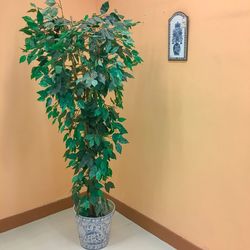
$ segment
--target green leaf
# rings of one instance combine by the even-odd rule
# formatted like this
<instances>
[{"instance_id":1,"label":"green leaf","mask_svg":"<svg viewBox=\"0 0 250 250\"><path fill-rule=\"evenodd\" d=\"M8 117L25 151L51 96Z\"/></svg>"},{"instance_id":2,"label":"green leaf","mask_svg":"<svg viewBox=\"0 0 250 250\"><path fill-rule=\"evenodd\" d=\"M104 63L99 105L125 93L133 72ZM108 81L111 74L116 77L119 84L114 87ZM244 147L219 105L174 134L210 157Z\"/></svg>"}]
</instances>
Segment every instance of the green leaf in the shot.
<instances>
[{"instance_id":1,"label":"green leaf","mask_svg":"<svg viewBox=\"0 0 250 250\"><path fill-rule=\"evenodd\" d=\"M50 106L46 109L46 113L49 113L52 109L52 107Z\"/></svg>"},{"instance_id":2,"label":"green leaf","mask_svg":"<svg viewBox=\"0 0 250 250\"><path fill-rule=\"evenodd\" d=\"M101 113L101 109L97 108L99 109L96 109L94 114L96 115L94 116L98 116L101 115L102 111Z\"/></svg>"},{"instance_id":3,"label":"green leaf","mask_svg":"<svg viewBox=\"0 0 250 250\"><path fill-rule=\"evenodd\" d=\"M95 87L98 83L98 81L96 80L92 80L91 85Z\"/></svg>"},{"instance_id":4,"label":"green leaf","mask_svg":"<svg viewBox=\"0 0 250 250\"><path fill-rule=\"evenodd\" d=\"M24 21L28 24L30 23L34 23L34 21L31 17L27 16L23 16L25 17L22 17Z\"/></svg>"},{"instance_id":5,"label":"green leaf","mask_svg":"<svg viewBox=\"0 0 250 250\"><path fill-rule=\"evenodd\" d=\"M32 70L31 79L33 79L33 78L37 80L37 79L41 78L43 74L42 73L40 67L33 67Z\"/></svg>"},{"instance_id":6,"label":"green leaf","mask_svg":"<svg viewBox=\"0 0 250 250\"><path fill-rule=\"evenodd\" d=\"M103 29L106 38L110 40L114 40L114 36L112 32L110 31L112 30L109 30L105 29L104 31Z\"/></svg>"},{"instance_id":7,"label":"green leaf","mask_svg":"<svg viewBox=\"0 0 250 250\"><path fill-rule=\"evenodd\" d=\"M103 66L102 61L103 60L98 59L98 62L97 62L99 66Z\"/></svg>"},{"instance_id":8,"label":"green leaf","mask_svg":"<svg viewBox=\"0 0 250 250\"><path fill-rule=\"evenodd\" d=\"M67 139L69 135L67 132L64 136L63 141L65 142Z\"/></svg>"},{"instance_id":9,"label":"green leaf","mask_svg":"<svg viewBox=\"0 0 250 250\"><path fill-rule=\"evenodd\" d=\"M105 190L109 193L111 188L115 188L115 187L114 183L110 182L106 182L108 183L105 183Z\"/></svg>"},{"instance_id":10,"label":"green leaf","mask_svg":"<svg viewBox=\"0 0 250 250\"><path fill-rule=\"evenodd\" d=\"M97 182L95 184L95 188L99 189L103 188L103 185L101 183Z\"/></svg>"},{"instance_id":11,"label":"green leaf","mask_svg":"<svg viewBox=\"0 0 250 250\"><path fill-rule=\"evenodd\" d=\"M83 82L85 80L82 78L78 78L76 81L77 86L78 84Z\"/></svg>"},{"instance_id":12,"label":"green leaf","mask_svg":"<svg viewBox=\"0 0 250 250\"><path fill-rule=\"evenodd\" d=\"M125 134L128 133L124 126L120 123L115 123L114 126L114 128L118 129L121 134Z\"/></svg>"},{"instance_id":13,"label":"green leaf","mask_svg":"<svg viewBox=\"0 0 250 250\"><path fill-rule=\"evenodd\" d=\"M54 0L46 0L46 4L51 7L55 5L56 3L56 1Z\"/></svg>"},{"instance_id":14,"label":"green leaf","mask_svg":"<svg viewBox=\"0 0 250 250\"><path fill-rule=\"evenodd\" d=\"M119 142L122 144L127 144L128 142L128 140L122 136L119 137Z\"/></svg>"},{"instance_id":15,"label":"green leaf","mask_svg":"<svg viewBox=\"0 0 250 250\"><path fill-rule=\"evenodd\" d=\"M32 35L32 30L31 30L27 27L20 29L20 31L28 35Z\"/></svg>"},{"instance_id":16,"label":"green leaf","mask_svg":"<svg viewBox=\"0 0 250 250\"><path fill-rule=\"evenodd\" d=\"M87 196L84 196L81 200L81 202L80 207L86 210L90 208L90 204L89 200Z\"/></svg>"},{"instance_id":17,"label":"green leaf","mask_svg":"<svg viewBox=\"0 0 250 250\"><path fill-rule=\"evenodd\" d=\"M99 136L98 135L94 137L95 144L98 146L100 145L101 141Z\"/></svg>"},{"instance_id":18,"label":"green leaf","mask_svg":"<svg viewBox=\"0 0 250 250\"><path fill-rule=\"evenodd\" d=\"M120 136L120 134L118 133L114 133L112 136L112 138L115 143L119 140Z\"/></svg>"},{"instance_id":19,"label":"green leaf","mask_svg":"<svg viewBox=\"0 0 250 250\"><path fill-rule=\"evenodd\" d=\"M46 103L46 107L50 106L52 103L52 98L50 96L48 99L47 97Z\"/></svg>"},{"instance_id":20,"label":"green leaf","mask_svg":"<svg viewBox=\"0 0 250 250\"><path fill-rule=\"evenodd\" d=\"M119 117L118 121L121 122L127 121L126 120L126 118L120 117Z\"/></svg>"},{"instance_id":21,"label":"green leaf","mask_svg":"<svg viewBox=\"0 0 250 250\"><path fill-rule=\"evenodd\" d=\"M36 54L32 52L32 53L28 55L27 60L28 64L29 64L37 58L37 55Z\"/></svg>"},{"instance_id":22,"label":"green leaf","mask_svg":"<svg viewBox=\"0 0 250 250\"><path fill-rule=\"evenodd\" d=\"M112 44L109 40L107 44L105 47L105 50L108 54L112 48Z\"/></svg>"},{"instance_id":23,"label":"green leaf","mask_svg":"<svg viewBox=\"0 0 250 250\"><path fill-rule=\"evenodd\" d=\"M97 168L94 164L94 166L90 168L89 176L91 178L89 179L93 179L95 176L96 178Z\"/></svg>"},{"instance_id":24,"label":"green leaf","mask_svg":"<svg viewBox=\"0 0 250 250\"><path fill-rule=\"evenodd\" d=\"M109 2L107 1L104 3L103 4L101 7L101 11L100 9L101 13L101 14L105 14L109 9Z\"/></svg>"},{"instance_id":25,"label":"green leaf","mask_svg":"<svg viewBox=\"0 0 250 250\"><path fill-rule=\"evenodd\" d=\"M78 176L76 174L74 177L73 175L72 182L73 183L79 182L78 181Z\"/></svg>"},{"instance_id":26,"label":"green leaf","mask_svg":"<svg viewBox=\"0 0 250 250\"><path fill-rule=\"evenodd\" d=\"M48 85L48 84L44 79L40 81L39 84L41 87L47 87Z\"/></svg>"},{"instance_id":27,"label":"green leaf","mask_svg":"<svg viewBox=\"0 0 250 250\"><path fill-rule=\"evenodd\" d=\"M117 152L121 154L122 150L122 148L121 144L117 143L115 145Z\"/></svg>"},{"instance_id":28,"label":"green leaf","mask_svg":"<svg viewBox=\"0 0 250 250\"><path fill-rule=\"evenodd\" d=\"M98 79L101 83L105 84L106 79L105 75L104 75L101 73L100 72Z\"/></svg>"},{"instance_id":29,"label":"green leaf","mask_svg":"<svg viewBox=\"0 0 250 250\"><path fill-rule=\"evenodd\" d=\"M26 61L26 56L24 55L23 54L20 58L19 62L22 63Z\"/></svg>"},{"instance_id":30,"label":"green leaf","mask_svg":"<svg viewBox=\"0 0 250 250\"><path fill-rule=\"evenodd\" d=\"M57 16L58 12L58 9L56 8L52 8L50 12L50 15L53 17Z\"/></svg>"},{"instance_id":31,"label":"green leaf","mask_svg":"<svg viewBox=\"0 0 250 250\"><path fill-rule=\"evenodd\" d=\"M87 134L85 137L85 139L89 141L92 140L93 140L93 135L91 134Z\"/></svg>"},{"instance_id":32,"label":"green leaf","mask_svg":"<svg viewBox=\"0 0 250 250\"><path fill-rule=\"evenodd\" d=\"M83 100L79 100L77 103L79 108L82 109L86 108L85 107L85 102Z\"/></svg>"},{"instance_id":33,"label":"green leaf","mask_svg":"<svg viewBox=\"0 0 250 250\"><path fill-rule=\"evenodd\" d=\"M99 182L100 181L102 177L102 174L99 170L96 174L96 178Z\"/></svg>"},{"instance_id":34,"label":"green leaf","mask_svg":"<svg viewBox=\"0 0 250 250\"><path fill-rule=\"evenodd\" d=\"M74 150L76 146L76 141L71 138L68 138L66 141L66 147L71 150Z\"/></svg>"},{"instance_id":35,"label":"green leaf","mask_svg":"<svg viewBox=\"0 0 250 250\"><path fill-rule=\"evenodd\" d=\"M112 54L116 53L119 49L121 47L118 46L116 47L115 47L109 52Z\"/></svg>"},{"instance_id":36,"label":"green leaf","mask_svg":"<svg viewBox=\"0 0 250 250\"><path fill-rule=\"evenodd\" d=\"M38 9L37 16L37 20L39 24L43 24L43 15Z\"/></svg>"},{"instance_id":37,"label":"green leaf","mask_svg":"<svg viewBox=\"0 0 250 250\"><path fill-rule=\"evenodd\" d=\"M87 198L83 200L83 208L86 210L90 208L90 203L88 199Z\"/></svg>"},{"instance_id":38,"label":"green leaf","mask_svg":"<svg viewBox=\"0 0 250 250\"><path fill-rule=\"evenodd\" d=\"M110 168L108 168L108 171L107 176L112 177L112 173L113 175L112 170L111 168Z\"/></svg>"},{"instance_id":39,"label":"green leaf","mask_svg":"<svg viewBox=\"0 0 250 250\"><path fill-rule=\"evenodd\" d=\"M38 99L38 101L45 101L45 100L47 96L47 91L46 90L42 90L37 92L40 96Z\"/></svg>"},{"instance_id":40,"label":"green leaf","mask_svg":"<svg viewBox=\"0 0 250 250\"><path fill-rule=\"evenodd\" d=\"M63 68L62 67L62 66L57 65L55 68L55 70L56 74L60 74L61 73Z\"/></svg>"},{"instance_id":41,"label":"green leaf","mask_svg":"<svg viewBox=\"0 0 250 250\"><path fill-rule=\"evenodd\" d=\"M68 165L68 167L74 166L76 164L75 160L71 160Z\"/></svg>"},{"instance_id":42,"label":"green leaf","mask_svg":"<svg viewBox=\"0 0 250 250\"><path fill-rule=\"evenodd\" d=\"M75 160L76 158L76 154L68 154L67 157L67 159Z\"/></svg>"},{"instance_id":43,"label":"green leaf","mask_svg":"<svg viewBox=\"0 0 250 250\"><path fill-rule=\"evenodd\" d=\"M95 142L93 139L89 141L89 147L92 148L94 146Z\"/></svg>"}]
</instances>

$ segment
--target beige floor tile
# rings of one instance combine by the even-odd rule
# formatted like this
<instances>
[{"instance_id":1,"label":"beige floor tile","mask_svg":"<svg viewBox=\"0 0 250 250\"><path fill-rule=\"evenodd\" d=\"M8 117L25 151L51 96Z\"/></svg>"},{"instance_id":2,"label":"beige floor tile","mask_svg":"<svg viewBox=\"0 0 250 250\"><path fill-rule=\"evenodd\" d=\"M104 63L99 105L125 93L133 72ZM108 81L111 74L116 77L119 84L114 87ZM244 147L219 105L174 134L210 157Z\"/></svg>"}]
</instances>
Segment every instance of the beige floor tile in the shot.
<instances>
[{"instance_id":1,"label":"beige floor tile","mask_svg":"<svg viewBox=\"0 0 250 250\"><path fill-rule=\"evenodd\" d=\"M74 215L72 209L69 209L47 217L1 234L0 235L0 250L80 250L83 248L80 247L74 219ZM118 213L115 213L113 221L110 243L106 250L175 250L168 245Z\"/></svg>"}]
</instances>

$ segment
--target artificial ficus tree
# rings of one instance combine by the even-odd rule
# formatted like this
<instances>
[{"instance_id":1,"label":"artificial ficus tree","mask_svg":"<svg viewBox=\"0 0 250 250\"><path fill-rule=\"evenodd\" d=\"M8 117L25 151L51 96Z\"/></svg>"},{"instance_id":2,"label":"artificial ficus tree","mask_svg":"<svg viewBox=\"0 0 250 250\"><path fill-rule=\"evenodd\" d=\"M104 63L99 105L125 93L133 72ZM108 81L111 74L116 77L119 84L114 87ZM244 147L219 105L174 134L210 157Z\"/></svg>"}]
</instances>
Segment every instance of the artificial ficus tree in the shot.
<instances>
[{"instance_id":1,"label":"artificial ficus tree","mask_svg":"<svg viewBox=\"0 0 250 250\"><path fill-rule=\"evenodd\" d=\"M31 3L30 15L22 17L27 25L21 29L27 36L20 62L35 63L31 72L31 78L37 80L41 88L38 100L45 103L47 115L54 125L57 121L59 130L63 135L66 148L64 156L68 163L68 167L74 169L74 175L72 179L72 195L77 214L85 216L96 217L109 213L109 205L103 191L109 192L115 185L109 180L112 175L112 170L110 166L110 161L116 158L116 152L122 153L122 144L128 143L124 136L128 132L123 125L125 118L120 117L118 110L123 108L123 90L124 82L133 77L129 72L142 61L134 46L130 31L137 23L126 19L116 11L109 12L109 3L105 2L102 6L99 14L94 14L90 17L86 15L82 20L78 21L69 20L65 18L61 1L47 0L45 8L41 8ZM87 192L81 192L85 186Z\"/></svg>"}]
</instances>

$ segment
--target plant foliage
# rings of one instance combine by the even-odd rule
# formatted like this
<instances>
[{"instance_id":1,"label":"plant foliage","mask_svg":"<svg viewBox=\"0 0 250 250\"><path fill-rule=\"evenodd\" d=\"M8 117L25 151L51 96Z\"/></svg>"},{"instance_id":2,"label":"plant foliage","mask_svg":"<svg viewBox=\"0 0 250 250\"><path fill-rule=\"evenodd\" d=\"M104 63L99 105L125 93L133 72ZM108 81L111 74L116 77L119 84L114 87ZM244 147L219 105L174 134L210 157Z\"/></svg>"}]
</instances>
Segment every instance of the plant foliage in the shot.
<instances>
[{"instance_id":1,"label":"plant foliage","mask_svg":"<svg viewBox=\"0 0 250 250\"><path fill-rule=\"evenodd\" d=\"M36 62L31 71L31 78L37 80L41 88L38 100L45 103L47 115L54 125L57 121L59 130L63 134L66 150L64 156L68 163L68 167L74 169L74 175L72 179L72 195L77 214L93 217L103 216L108 213L109 209L107 200L104 195L104 189L108 192L116 186L110 181L112 170L109 162L116 157L116 152L121 153L123 144L129 143L124 136L127 132L123 124L125 118L120 117L117 110L123 107L123 90L124 82L133 77L129 71L142 61L134 46L130 31L137 23L126 19L116 11L108 13L110 4L106 1L102 6L99 14L94 14L90 17L86 15L82 20L78 21L69 20L64 17L61 1L47 0L45 8L41 8L31 3L30 15L22 17L27 25L20 30L27 35L23 54L20 58L20 64L26 61L29 65L32 61ZM81 191L84 186L87 191L83 195Z\"/></svg>"}]
</instances>

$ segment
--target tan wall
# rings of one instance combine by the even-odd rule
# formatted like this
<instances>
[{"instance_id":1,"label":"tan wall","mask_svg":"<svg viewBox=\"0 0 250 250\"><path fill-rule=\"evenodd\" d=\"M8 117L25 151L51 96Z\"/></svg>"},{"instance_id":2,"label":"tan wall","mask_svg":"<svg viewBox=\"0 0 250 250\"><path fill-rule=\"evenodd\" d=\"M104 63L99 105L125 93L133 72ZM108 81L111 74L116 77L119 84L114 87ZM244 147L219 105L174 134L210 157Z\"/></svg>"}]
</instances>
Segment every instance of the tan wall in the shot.
<instances>
[{"instance_id":1,"label":"tan wall","mask_svg":"<svg viewBox=\"0 0 250 250\"><path fill-rule=\"evenodd\" d=\"M139 48L145 61L136 71L136 80L130 82L126 89L124 113L127 117L130 144L124 148L124 153L114 165L115 178L117 189L112 192L114 196L204 249L217 250L243 250L250 249L249 235L250 221L249 213L250 209L250 98L249 71L250 39L250 4L248 0L228 1L211 1L123 0L111 0L111 5L130 17L144 22L133 32ZM36 84L29 80L29 67L17 63L20 53L19 48L23 43L23 37L17 30L22 26L21 17L27 8L29 0L3 1L0 22L1 37L0 45L0 219L46 204L69 195L71 171L64 168L65 164L62 158L64 150L61 137L57 132L57 128L48 122L42 105L36 102ZM168 63L167 58L167 20L176 10L182 10L190 16L189 62L185 63ZM77 18L82 17L82 12L95 9L95 0L64 0L66 13Z\"/></svg>"},{"instance_id":2,"label":"tan wall","mask_svg":"<svg viewBox=\"0 0 250 250\"><path fill-rule=\"evenodd\" d=\"M136 71L136 80L130 82L126 90L124 114L129 118L126 124L128 128L130 144L124 149L124 153L114 165L115 180L117 188L112 195L204 249L217 250L250 250L250 229L250 117L250 0L227 1L169 0L111 0L111 6L118 9L127 16L143 22L134 32L136 42L145 62ZM177 10L185 11L190 17L189 59L187 63L167 62L167 20Z\"/></svg>"},{"instance_id":3,"label":"tan wall","mask_svg":"<svg viewBox=\"0 0 250 250\"><path fill-rule=\"evenodd\" d=\"M70 195L71 181L71 171L66 169L64 161L62 158L64 151L64 146L62 142L62 137L57 131L57 127L50 124L47 119L44 106L36 101L37 97L37 84L31 81L29 77L30 68L23 64L19 66L20 47L22 47L24 37L18 30L25 25L21 18L29 7L30 0L19 0L17 1L4 1L1 3L0 28L1 32L0 47L0 219L52 202ZM66 15L79 19L84 16L86 12L92 12L96 6L96 2L87 0L63 0ZM36 0L36 3L45 2Z\"/></svg>"}]
</instances>

